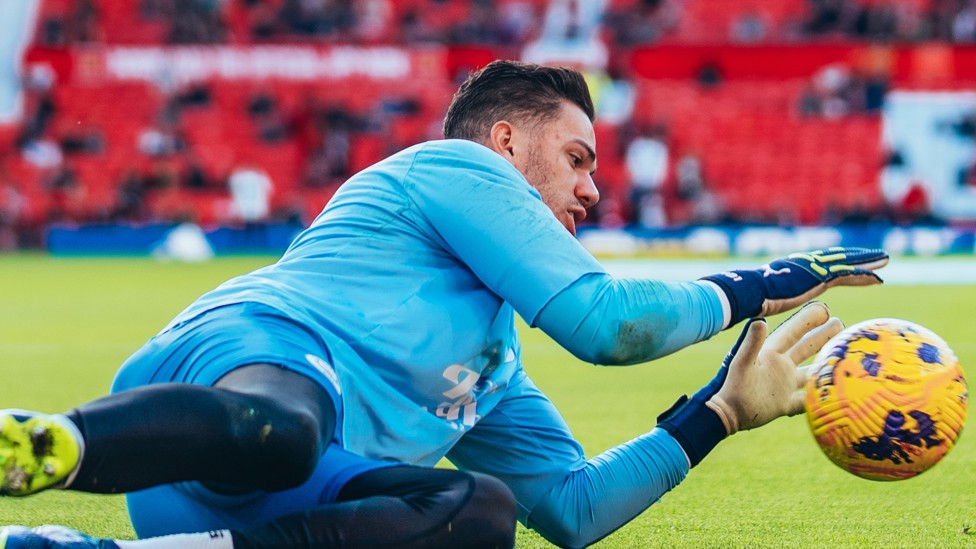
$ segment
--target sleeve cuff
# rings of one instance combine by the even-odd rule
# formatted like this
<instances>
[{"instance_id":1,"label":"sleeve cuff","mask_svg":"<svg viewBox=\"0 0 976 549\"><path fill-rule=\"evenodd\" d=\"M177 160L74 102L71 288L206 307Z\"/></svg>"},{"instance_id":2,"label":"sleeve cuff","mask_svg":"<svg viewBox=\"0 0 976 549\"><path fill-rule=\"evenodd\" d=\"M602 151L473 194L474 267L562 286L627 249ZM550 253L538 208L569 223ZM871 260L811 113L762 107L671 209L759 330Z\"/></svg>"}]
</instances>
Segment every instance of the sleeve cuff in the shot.
<instances>
[{"instance_id":1,"label":"sleeve cuff","mask_svg":"<svg viewBox=\"0 0 976 549\"><path fill-rule=\"evenodd\" d=\"M720 442L728 436L728 432L724 423L719 415L711 408L696 398L690 399L684 394L670 409L661 414L657 427L668 431L682 448L689 459L690 466L694 468Z\"/></svg>"},{"instance_id":2,"label":"sleeve cuff","mask_svg":"<svg viewBox=\"0 0 976 549\"><path fill-rule=\"evenodd\" d=\"M729 327L731 320L731 305L725 292L715 283L708 280L699 280L695 282L710 289L711 289L718 299L722 312L722 330L723 330Z\"/></svg>"}]
</instances>

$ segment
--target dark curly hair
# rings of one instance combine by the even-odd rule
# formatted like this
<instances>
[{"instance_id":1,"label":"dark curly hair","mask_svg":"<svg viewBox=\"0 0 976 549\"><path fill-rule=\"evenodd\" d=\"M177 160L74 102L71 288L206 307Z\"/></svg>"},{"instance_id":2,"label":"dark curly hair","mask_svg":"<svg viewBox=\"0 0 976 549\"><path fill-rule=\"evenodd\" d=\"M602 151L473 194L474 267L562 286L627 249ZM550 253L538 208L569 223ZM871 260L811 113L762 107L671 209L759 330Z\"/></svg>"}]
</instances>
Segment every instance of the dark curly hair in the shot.
<instances>
[{"instance_id":1,"label":"dark curly hair","mask_svg":"<svg viewBox=\"0 0 976 549\"><path fill-rule=\"evenodd\" d=\"M550 67L513 61L497 60L471 74L456 92L445 116L443 128L444 137L483 142L487 139L491 127L499 120L519 121L534 125L553 117L567 100L578 106L592 122L595 117L593 102L583 75L574 69L563 67Z\"/></svg>"}]
</instances>

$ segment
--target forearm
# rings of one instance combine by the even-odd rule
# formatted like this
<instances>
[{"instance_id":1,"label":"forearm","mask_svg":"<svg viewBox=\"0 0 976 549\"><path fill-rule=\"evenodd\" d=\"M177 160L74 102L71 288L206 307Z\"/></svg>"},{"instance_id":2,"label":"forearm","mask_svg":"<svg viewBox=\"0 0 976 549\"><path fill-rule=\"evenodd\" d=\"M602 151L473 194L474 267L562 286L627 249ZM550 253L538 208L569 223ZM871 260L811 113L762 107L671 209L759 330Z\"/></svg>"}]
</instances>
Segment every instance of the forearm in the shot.
<instances>
[{"instance_id":1,"label":"forearm","mask_svg":"<svg viewBox=\"0 0 976 549\"><path fill-rule=\"evenodd\" d=\"M618 529L645 510L685 478L689 469L688 460L678 443L664 430L655 429L651 432L607 451L587 461L584 467L570 473L547 493L533 509L527 520L527 526L534 529L551 542L562 547L581 547L591 544Z\"/></svg>"},{"instance_id":2,"label":"forearm","mask_svg":"<svg viewBox=\"0 0 976 549\"><path fill-rule=\"evenodd\" d=\"M579 280L551 300L542 310L534 323L580 359L597 364L622 365L649 361L711 337L723 328L723 305L714 286L705 283L671 282L637 279L614 279L606 275L589 275Z\"/></svg>"}]
</instances>

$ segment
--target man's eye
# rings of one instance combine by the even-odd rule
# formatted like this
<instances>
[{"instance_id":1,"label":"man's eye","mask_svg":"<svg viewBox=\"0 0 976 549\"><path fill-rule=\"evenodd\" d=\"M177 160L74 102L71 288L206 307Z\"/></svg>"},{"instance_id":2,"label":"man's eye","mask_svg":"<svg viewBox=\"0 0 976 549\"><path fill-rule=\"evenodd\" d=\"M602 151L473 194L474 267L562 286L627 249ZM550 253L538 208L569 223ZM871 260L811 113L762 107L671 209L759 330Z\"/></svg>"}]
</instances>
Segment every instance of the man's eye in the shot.
<instances>
[{"instance_id":1,"label":"man's eye","mask_svg":"<svg viewBox=\"0 0 976 549\"><path fill-rule=\"evenodd\" d=\"M578 166L582 165L583 162L582 158L576 155L570 155L572 159L574 166Z\"/></svg>"}]
</instances>

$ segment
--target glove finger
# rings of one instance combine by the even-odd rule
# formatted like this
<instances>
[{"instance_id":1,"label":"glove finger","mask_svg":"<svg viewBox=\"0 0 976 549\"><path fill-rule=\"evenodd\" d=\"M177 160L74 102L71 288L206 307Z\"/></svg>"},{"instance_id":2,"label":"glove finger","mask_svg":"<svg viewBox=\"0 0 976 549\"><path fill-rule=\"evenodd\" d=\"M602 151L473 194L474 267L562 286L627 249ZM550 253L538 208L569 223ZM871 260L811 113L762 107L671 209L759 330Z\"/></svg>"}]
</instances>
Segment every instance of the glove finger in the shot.
<instances>
[{"instance_id":1,"label":"glove finger","mask_svg":"<svg viewBox=\"0 0 976 549\"><path fill-rule=\"evenodd\" d=\"M876 262L887 262L889 255L883 249L875 248L853 247L834 246L834 247L819 249L811 251L791 254L787 257L800 257L816 261L823 264L834 262L838 263L857 264L862 264Z\"/></svg>"},{"instance_id":2,"label":"glove finger","mask_svg":"<svg viewBox=\"0 0 976 549\"><path fill-rule=\"evenodd\" d=\"M808 332L795 344L789 350L788 356L795 364L800 364L812 357L835 335L843 330L844 326L838 317L831 317L824 323L814 328Z\"/></svg>"},{"instance_id":3,"label":"glove finger","mask_svg":"<svg viewBox=\"0 0 976 549\"><path fill-rule=\"evenodd\" d=\"M838 286L865 286L879 284L883 284L883 279L873 272L868 270L853 268L846 270L836 268L846 266L837 266L831 268L831 272L826 276L825 283L827 288Z\"/></svg>"},{"instance_id":4,"label":"glove finger","mask_svg":"<svg viewBox=\"0 0 976 549\"><path fill-rule=\"evenodd\" d=\"M804 390L806 385L812 376L816 375L817 368L815 363L809 365L796 368L795 373L796 384L797 390Z\"/></svg>"},{"instance_id":5,"label":"glove finger","mask_svg":"<svg viewBox=\"0 0 976 549\"><path fill-rule=\"evenodd\" d=\"M855 265L860 266L865 269L872 270L884 267L889 262L889 255L883 249L877 249L853 247L846 248L842 247L838 249L829 249L828 254L836 250L846 256L842 263L850 265Z\"/></svg>"},{"instance_id":6,"label":"glove finger","mask_svg":"<svg viewBox=\"0 0 976 549\"><path fill-rule=\"evenodd\" d=\"M758 321L750 322L745 328L737 343L738 349L729 366L727 383L736 383L736 379L741 379L747 369L756 363L759 353L762 348L768 333L768 326L764 319L758 319Z\"/></svg>"},{"instance_id":7,"label":"glove finger","mask_svg":"<svg viewBox=\"0 0 976 549\"><path fill-rule=\"evenodd\" d=\"M803 336L814 328L823 324L830 318L829 308L822 302L815 301L806 304L774 330L767 341L767 349L778 354L786 354Z\"/></svg>"},{"instance_id":8,"label":"glove finger","mask_svg":"<svg viewBox=\"0 0 976 549\"><path fill-rule=\"evenodd\" d=\"M786 415L789 416L794 416L803 412L805 405L805 391L799 390L791 395L787 404Z\"/></svg>"},{"instance_id":9,"label":"glove finger","mask_svg":"<svg viewBox=\"0 0 976 549\"><path fill-rule=\"evenodd\" d=\"M757 322L765 324L766 320L763 318L750 318L743 327L736 341L724 359L722 365L726 367L730 365L731 361L734 359L743 343L746 339L752 324Z\"/></svg>"}]
</instances>

